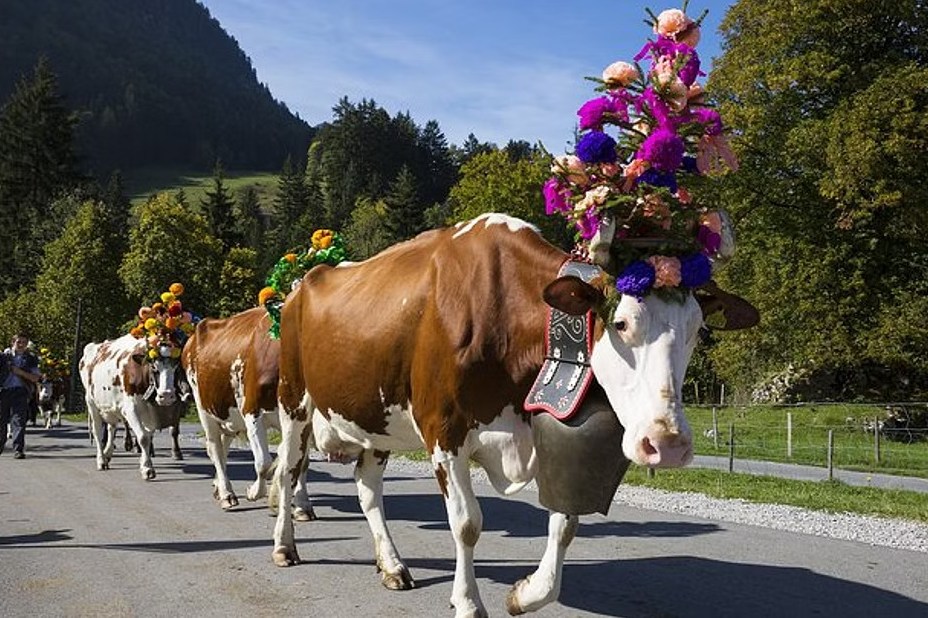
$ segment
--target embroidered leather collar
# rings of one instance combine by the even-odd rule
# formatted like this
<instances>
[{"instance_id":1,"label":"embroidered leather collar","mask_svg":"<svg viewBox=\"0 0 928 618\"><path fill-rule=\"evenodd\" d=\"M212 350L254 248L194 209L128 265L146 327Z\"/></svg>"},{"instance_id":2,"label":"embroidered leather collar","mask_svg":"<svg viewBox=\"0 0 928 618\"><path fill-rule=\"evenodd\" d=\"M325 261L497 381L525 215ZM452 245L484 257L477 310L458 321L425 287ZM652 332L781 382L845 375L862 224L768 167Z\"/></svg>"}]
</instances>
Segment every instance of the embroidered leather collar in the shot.
<instances>
[{"instance_id":1,"label":"embroidered leather collar","mask_svg":"<svg viewBox=\"0 0 928 618\"><path fill-rule=\"evenodd\" d=\"M538 376L526 398L524 406L527 411L549 413L563 422L575 414L592 380L593 375L590 365L590 357L592 349L593 312L580 316L572 316L549 306L547 320L545 359ZM599 267L583 262L567 261L560 269L559 276L573 275L587 282L602 273Z\"/></svg>"}]
</instances>

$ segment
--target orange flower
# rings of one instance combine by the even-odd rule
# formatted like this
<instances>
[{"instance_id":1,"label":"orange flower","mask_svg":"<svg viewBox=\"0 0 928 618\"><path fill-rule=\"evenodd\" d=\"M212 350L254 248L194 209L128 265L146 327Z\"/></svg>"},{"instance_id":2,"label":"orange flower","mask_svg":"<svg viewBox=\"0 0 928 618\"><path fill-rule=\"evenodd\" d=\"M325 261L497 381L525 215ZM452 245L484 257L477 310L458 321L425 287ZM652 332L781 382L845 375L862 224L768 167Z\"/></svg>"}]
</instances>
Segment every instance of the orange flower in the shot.
<instances>
[{"instance_id":1,"label":"orange flower","mask_svg":"<svg viewBox=\"0 0 928 618\"><path fill-rule=\"evenodd\" d=\"M334 233L332 230L326 229L319 229L314 232L311 238L311 242L314 249L321 250L330 247L333 241Z\"/></svg>"},{"instance_id":2,"label":"orange flower","mask_svg":"<svg viewBox=\"0 0 928 618\"><path fill-rule=\"evenodd\" d=\"M169 329L173 330L179 326L179 322L178 318L171 316L173 317L168 317L165 321L165 326Z\"/></svg>"},{"instance_id":3,"label":"orange flower","mask_svg":"<svg viewBox=\"0 0 928 618\"><path fill-rule=\"evenodd\" d=\"M287 253L284 257L285 260L290 263L295 263L297 256L295 253Z\"/></svg>"},{"instance_id":4,"label":"orange flower","mask_svg":"<svg viewBox=\"0 0 928 618\"><path fill-rule=\"evenodd\" d=\"M130 330L130 334L134 337L137 338L141 338L143 335L143 329L137 326Z\"/></svg>"},{"instance_id":5,"label":"orange flower","mask_svg":"<svg viewBox=\"0 0 928 618\"><path fill-rule=\"evenodd\" d=\"M272 287L268 286L260 290L258 297L258 305L264 305L269 301L277 296L277 292Z\"/></svg>"},{"instance_id":6,"label":"orange flower","mask_svg":"<svg viewBox=\"0 0 928 618\"><path fill-rule=\"evenodd\" d=\"M176 296L181 296L184 292L184 285L178 282L174 282L169 287L169 291Z\"/></svg>"}]
</instances>

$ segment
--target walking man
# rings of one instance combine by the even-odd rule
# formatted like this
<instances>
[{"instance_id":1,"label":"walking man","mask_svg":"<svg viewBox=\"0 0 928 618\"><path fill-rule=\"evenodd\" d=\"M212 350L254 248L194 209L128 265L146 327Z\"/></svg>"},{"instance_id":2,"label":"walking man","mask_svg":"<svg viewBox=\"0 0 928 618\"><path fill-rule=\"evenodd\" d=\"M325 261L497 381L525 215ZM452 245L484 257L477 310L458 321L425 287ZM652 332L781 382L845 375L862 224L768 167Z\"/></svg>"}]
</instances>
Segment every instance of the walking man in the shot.
<instances>
[{"instance_id":1,"label":"walking man","mask_svg":"<svg viewBox=\"0 0 928 618\"><path fill-rule=\"evenodd\" d=\"M9 359L9 371L1 386L0 397L0 453L3 452L7 438L7 424L11 424L14 459L24 459L25 428L27 423L29 400L40 375L37 359L27 348L29 341L25 335L20 333L13 338L10 348L3 352Z\"/></svg>"}]
</instances>

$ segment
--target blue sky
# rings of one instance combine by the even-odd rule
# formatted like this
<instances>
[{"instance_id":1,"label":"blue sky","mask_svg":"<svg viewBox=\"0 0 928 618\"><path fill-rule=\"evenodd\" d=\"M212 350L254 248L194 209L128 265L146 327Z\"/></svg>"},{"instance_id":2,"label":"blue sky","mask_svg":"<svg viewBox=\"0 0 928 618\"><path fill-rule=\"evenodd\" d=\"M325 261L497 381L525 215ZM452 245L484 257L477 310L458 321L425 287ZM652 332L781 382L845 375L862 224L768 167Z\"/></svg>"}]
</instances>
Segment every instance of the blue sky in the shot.
<instances>
[{"instance_id":1,"label":"blue sky","mask_svg":"<svg viewBox=\"0 0 928 618\"><path fill-rule=\"evenodd\" d=\"M587 0L583 2L527 0L200 0L250 58L260 81L266 83L274 96L312 125L332 120L332 108L343 95L353 102L371 98L392 115L408 111L419 126L436 119L450 144L461 144L471 132L480 140L504 145L510 139L541 141L551 153L562 153L572 136L578 107L595 94L586 76L598 76L606 66L617 60L630 61L652 32L643 22L646 5L657 13L667 8L679 8L681 0L652 5L625 0ZM732 0L691 0L687 13L695 19L707 8L699 50L705 71L720 52L717 28Z\"/></svg>"}]
</instances>

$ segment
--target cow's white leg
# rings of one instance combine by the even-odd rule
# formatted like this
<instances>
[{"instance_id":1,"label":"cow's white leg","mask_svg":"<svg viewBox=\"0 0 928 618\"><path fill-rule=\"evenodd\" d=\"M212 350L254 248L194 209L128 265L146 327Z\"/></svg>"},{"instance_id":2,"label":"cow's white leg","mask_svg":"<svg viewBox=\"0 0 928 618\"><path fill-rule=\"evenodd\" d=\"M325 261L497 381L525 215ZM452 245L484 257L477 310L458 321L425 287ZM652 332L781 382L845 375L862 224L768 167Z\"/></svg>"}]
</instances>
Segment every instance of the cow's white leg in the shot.
<instances>
[{"instance_id":1,"label":"cow's white leg","mask_svg":"<svg viewBox=\"0 0 928 618\"><path fill-rule=\"evenodd\" d=\"M274 481L278 495L278 505L290 505L293 499L294 487L299 480L303 465L302 457L307 456L307 441L310 429L305 407L288 412L283 410L280 415L281 423L282 440L278 450L278 459ZM295 546L293 522L289 508L278 508L274 533L274 549L271 558L277 566L285 567L301 563Z\"/></svg>"},{"instance_id":2,"label":"cow's white leg","mask_svg":"<svg viewBox=\"0 0 928 618\"><path fill-rule=\"evenodd\" d=\"M248 500L254 501L267 496L267 487L266 476L272 464L272 457L268 443L266 425L261 415L251 414L245 414L244 417L249 444L253 453L256 476L255 482L247 489L246 496Z\"/></svg>"},{"instance_id":3,"label":"cow's white leg","mask_svg":"<svg viewBox=\"0 0 928 618\"><path fill-rule=\"evenodd\" d=\"M317 519L312 503L309 496L308 485L308 472L310 460L309 455L309 449L305 447L305 452L301 465L298 479L295 485L295 489L292 504L291 514L294 520L304 522L309 521L313 521Z\"/></svg>"},{"instance_id":4,"label":"cow's white leg","mask_svg":"<svg viewBox=\"0 0 928 618\"><path fill-rule=\"evenodd\" d=\"M106 427L107 431L105 444L103 444L103 458L106 464L106 469L108 469L115 449L115 442L116 438L117 424L107 422Z\"/></svg>"},{"instance_id":5,"label":"cow's white leg","mask_svg":"<svg viewBox=\"0 0 928 618\"><path fill-rule=\"evenodd\" d=\"M566 551L575 536L579 520L578 516L551 512L549 518L547 545L543 556L535 572L517 582L511 589L506 602L507 609L511 616L537 610L558 598L561 585L562 568Z\"/></svg>"},{"instance_id":6,"label":"cow's white leg","mask_svg":"<svg viewBox=\"0 0 928 618\"><path fill-rule=\"evenodd\" d=\"M207 453L214 466L215 472L213 483L214 496L220 503L221 509L226 510L238 505L238 500L234 493L230 480L227 474L227 451L219 423L213 417L201 410L198 405L198 415L205 434L206 446Z\"/></svg>"},{"instance_id":7,"label":"cow's white leg","mask_svg":"<svg viewBox=\"0 0 928 618\"><path fill-rule=\"evenodd\" d=\"M140 451L140 473L143 479L148 480L153 480L156 476L151 457L150 447L152 444L152 434L146 430L141 421L131 407L133 403L128 403L124 408L124 416L129 427L135 435Z\"/></svg>"},{"instance_id":8,"label":"cow's white leg","mask_svg":"<svg viewBox=\"0 0 928 618\"><path fill-rule=\"evenodd\" d=\"M104 450L104 444L101 439L103 430L103 420L96 408L94 403L89 398L85 401L88 413L88 422L90 426L90 432L96 447L96 461L97 469L102 471L109 468L109 457L106 456Z\"/></svg>"},{"instance_id":9,"label":"cow's white leg","mask_svg":"<svg viewBox=\"0 0 928 618\"><path fill-rule=\"evenodd\" d=\"M415 584L410 572L398 553L386 524L383 506L383 475L390 452L366 450L359 456L355 470L355 477L361 507L370 527L374 543L376 565L381 574L383 585L389 589L402 590L414 588Z\"/></svg>"},{"instance_id":10,"label":"cow's white leg","mask_svg":"<svg viewBox=\"0 0 928 618\"><path fill-rule=\"evenodd\" d=\"M455 609L455 618L485 618L487 613L479 595L474 571L473 552L482 530L482 512L472 489L468 458L462 454L453 455L436 449L433 458L437 477L444 494L449 523L454 538L456 553L455 575L450 602Z\"/></svg>"}]
</instances>

